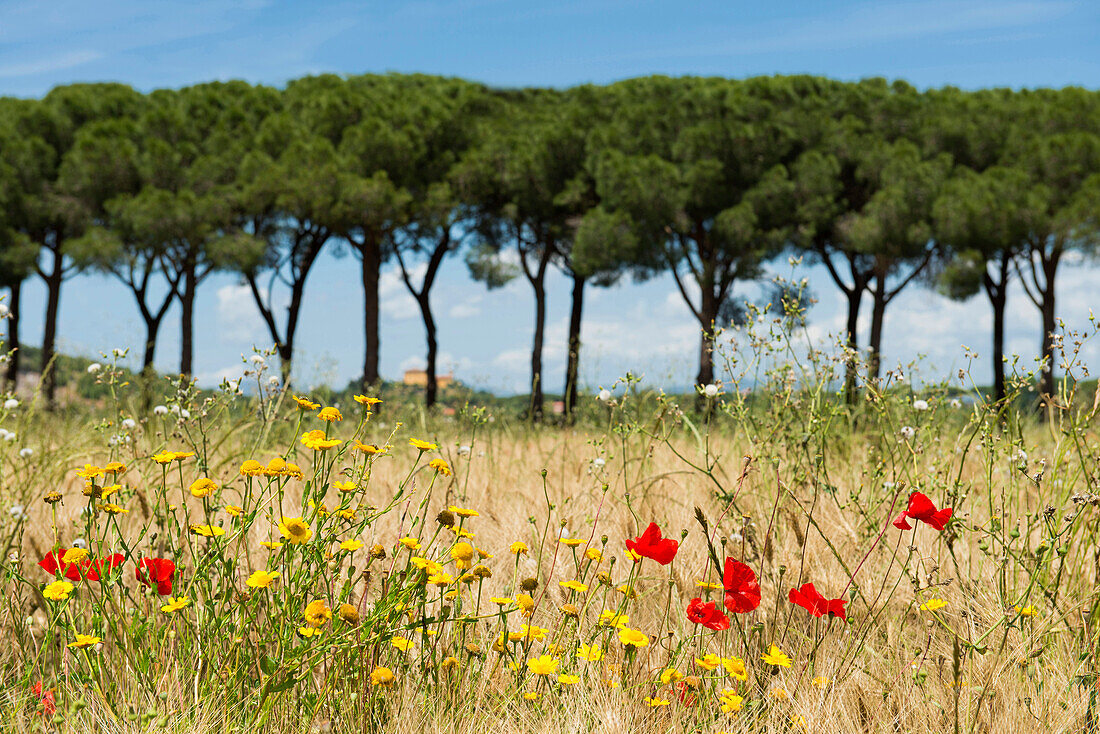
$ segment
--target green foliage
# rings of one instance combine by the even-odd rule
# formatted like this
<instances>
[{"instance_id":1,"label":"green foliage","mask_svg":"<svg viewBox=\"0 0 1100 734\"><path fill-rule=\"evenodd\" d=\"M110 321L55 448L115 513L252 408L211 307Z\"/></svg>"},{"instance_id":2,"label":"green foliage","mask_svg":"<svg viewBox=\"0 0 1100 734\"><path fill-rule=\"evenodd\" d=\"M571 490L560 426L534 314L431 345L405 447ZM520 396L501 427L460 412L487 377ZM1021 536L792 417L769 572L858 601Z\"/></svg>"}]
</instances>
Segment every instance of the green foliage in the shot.
<instances>
[{"instance_id":1,"label":"green foliage","mask_svg":"<svg viewBox=\"0 0 1100 734\"><path fill-rule=\"evenodd\" d=\"M1090 90L928 90L875 78L850 84L806 75L744 79L654 76L569 89L494 89L460 79L417 74L320 75L293 80L283 90L231 81L142 94L120 84L76 84L57 88L40 100L0 100L0 268L3 284L18 284L38 268L55 293L62 279L86 267L110 273L130 288L156 342L152 320L176 299L189 314L198 287L212 271L230 270L249 283L281 357L289 365L299 309L312 265L325 247L355 254L362 262L367 314L377 310L377 273L395 259L407 277L427 265L429 277L405 279L424 304L438 269L460 249L471 274L492 289L523 273L535 290L538 314L545 310L544 275L555 266L575 281L570 354L580 349L579 311L585 285L609 285L628 272L638 279L672 272L703 333L699 379L708 382L711 332L738 316L737 283L761 281L770 260L789 250L823 262L848 299L854 325L865 293L874 301L876 352L886 304L918 276L960 299L984 289L998 309L1008 280L1020 273L1050 332L1057 267L1067 251L1094 253L1100 234L1100 97ZM276 308L278 288L290 290L290 307Z\"/></svg>"}]
</instances>

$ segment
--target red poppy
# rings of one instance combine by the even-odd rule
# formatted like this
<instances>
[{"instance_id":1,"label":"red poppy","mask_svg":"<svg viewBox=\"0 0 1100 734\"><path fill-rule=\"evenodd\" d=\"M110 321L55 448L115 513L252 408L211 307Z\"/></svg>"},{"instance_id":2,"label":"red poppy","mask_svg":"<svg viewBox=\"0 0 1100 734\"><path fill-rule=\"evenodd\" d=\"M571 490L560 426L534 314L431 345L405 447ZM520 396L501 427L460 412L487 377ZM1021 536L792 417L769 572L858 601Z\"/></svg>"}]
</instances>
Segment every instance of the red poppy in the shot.
<instances>
[{"instance_id":1,"label":"red poppy","mask_svg":"<svg viewBox=\"0 0 1100 734\"><path fill-rule=\"evenodd\" d=\"M746 613L754 610L759 606L761 599L761 590L755 574L747 565L731 558L726 557L723 579L723 584L725 591L725 607L733 613Z\"/></svg>"},{"instance_id":2,"label":"red poppy","mask_svg":"<svg viewBox=\"0 0 1100 734\"><path fill-rule=\"evenodd\" d=\"M846 620L846 613L844 607L846 600L838 599L828 600L816 590L812 583L806 583L800 589L791 588L788 597L790 602L802 607L815 617L821 617L827 614Z\"/></svg>"},{"instance_id":3,"label":"red poppy","mask_svg":"<svg viewBox=\"0 0 1100 734\"><path fill-rule=\"evenodd\" d=\"M718 631L729 629L730 625L729 618L718 609L715 602L703 603L700 598L694 598L689 603L686 611L689 621L702 625L708 629Z\"/></svg>"},{"instance_id":4,"label":"red poppy","mask_svg":"<svg viewBox=\"0 0 1100 734\"><path fill-rule=\"evenodd\" d=\"M139 561L135 570L136 579L144 585L149 586L154 583L157 585L157 593L162 596L172 594L175 565L172 560L161 558L144 558Z\"/></svg>"},{"instance_id":5,"label":"red poppy","mask_svg":"<svg viewBox=\"0 0 1100 734\"><path fill-rule=\"evenodd\" d=\"M913 492L910 497L908 507L892 522L895 527L905 530L913 528L908 522L907 517L927 523L938 531L942 531L951 517L953 512L952 508L937 509L930 499L925 495L919 492Z\"/></svg>"},{"instance_id":6,"label":"red poppy","mask_svg":"<svg viewBox=\"0 0 1100 734\"><path fill-rule=\"evenodd\" d=\"M32 693L39 698L41 707L40 715L51 716L56 713L56 706L55 695L52 690L43 690L43 684L41 680L32 685Z\"/></svg>"},{"instance_id":7,"label":"red poppy","mask_svg":"<svg viewBox=\"0 0 1100 734\"><path fill-rule=\"evenodd\" d=\"M93 559L86 557L79 562L64 564L63 574L65 578L74 581L86 580L93 581L99 581L105 565L108 572L121 565L124 559L123 555L115 553L103 559ZM62 569L62 561L68 549L60 549L49 552L38 565L51 574L56 575L58 571Z\"/></svg>"},{"instance_id":8,"label":"red poppy","mask_svg":"<svg viewBox=\"0 0 1100 734\"><path fill-rule=\"evenodd\" d=\"M625 540L627 548L640 556L652 559L662 565L668 565L676 555L679 545L677 540L663 538L660 529L657 524L651 522L645 531L637 538Z\"/></svg>"}]
</instances>

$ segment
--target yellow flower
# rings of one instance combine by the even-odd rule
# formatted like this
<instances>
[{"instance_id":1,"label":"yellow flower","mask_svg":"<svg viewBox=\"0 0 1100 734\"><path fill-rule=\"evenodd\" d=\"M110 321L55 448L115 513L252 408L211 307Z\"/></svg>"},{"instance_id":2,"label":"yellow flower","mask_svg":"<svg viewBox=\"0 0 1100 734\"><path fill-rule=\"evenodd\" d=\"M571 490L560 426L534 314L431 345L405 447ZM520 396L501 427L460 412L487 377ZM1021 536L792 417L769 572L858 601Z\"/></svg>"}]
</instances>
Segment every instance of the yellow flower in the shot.
<instances>
[{"instance_id":1,"label":"yellow flower","mask_svg":"<svg viewBox=\"0 0 1100 734\"><path fill-rule=\"evenodd\" d=\"M301 438L301 443L307 447L315 451L323 451L339 445L342 442L338 439L329 439L325 437L324 431L319 429L306 432Z\"/></svg>"},{"instance_id":2,"label":"yellow flower","mask_svg":"<svg viewBox=\"0 0 1100 734\"><path fill-rule=\"evenodd\" d=\"M490 602L502 607L510 605L514 603L513 599L505 597L491 597Z\"/></svg>"},{"instance_id":3,"label":"yellow flower","mask_svg":"<svg viewBox=\"0 0 1100 734\"><path fill-rule=\"evenodd\" d=\"M922 611L935 611L947 606L947 602L941 599L935 598L930 599L918 608Z\"/></svg>"},{"instance_id":4,"label":"yellow flower","mask_svg":"<svg viewBox=\"0 0 1100 734\"><path fill-rule=\"evenodd\" d=\"M357 440L355 441L354 448L364 453L372 455L382 455L388 453L389 446L380 447L373 444L365 444Z\"/></svg>"},{"instance_id":5,"label":"yellow flower","mask_svg":"<svg viewBox=\"0 0 1100 734\"><path fill-rule=\"evenodd\" d=\"M298 408L304 411L313 411L320 407L320 404L311 402L307 397L292 396L292 398L296 403Z\"/></svg>"},{"instance_id":6,"label":"yellow flower","mask_svg":"<svg viewBox=\"0 0 1100 734\"><path fill-rule=\"evenodd\" d=\"M598 645L588 645L582 643L578 650L577 657L588 662L598 662L603 658L604 652Z\"/></svg>"},{"instance_id":7,"label":"yellow flower","mask_svg":"<svg viewBox=\"0 0 1100 734\"><path fill-rule=\"evenodd\" d=\"M440 474L444 476L452 476L452 470L446 461L440 457L429 461L429 467L436 470Z\"/></svg>"},{"instance_id":8,"label":"yellow flower","mask_svg":"<svg viewBox=\"0 0 1100 734\"><path fill-rule=\"evenodd\" d=\"M791 667L792 662L790 658L783 652L776 645L772 644L767 653L762 655L762 660L767 664L779 667Z\"/></svg>"},{"instance_id":9,"label":"yellow flower","mask_svg":"<svg viewBox=\"0 0 1100 734\"><path fill-rule=\"evenodd\" d=\"M537 626L524 624L520 627L519 639L525 639L539 641L544 640L548 630Z\"/></svg>"},{"instance_id":10,"label":"yellow flower","mask_svg":"<svg viewBox=\"0 0 1100 734\"><path fill-rule=\"evenodd\" d=\"M64 565L79 563L88 557L89 551L83 548L73 548L66 550L61 559Z\"/></svg>"},{"instance_id":11,"label":"yellow flower","mask_svg":"<svg viewBox=\"0 0 1100 734\"><path fill-rule=\"evenodd\" d=\"M530 595L524 594L517 594L516 598L516 602L526 617L530 617L534 610L534 600Z\"/></svg>"},{"instance_id":12,"label":"yellow flower","mask_svg":"<svg viewBox=\"0 0 1100 734\"><path fill-rule=\"evenodd\" d=\"M721 663L725 670L727 675L741 681L747 681L748 677L744 660L735 656L730 658L722 658Z\"/></svg>"},{"instance_id":13,"label":"yellow flower","mask_svg":"<svg viewBox=\"0 0 1100 734\"><path fill-rule=\"evenodd\" d=\"M348 539L340 543L340 548L346 551L353 552L363 547L363 542L357 539Z\"/></svg>"},{"instance_id":14,"label":"yellow flower","mask_svg":"<svg viewBox=\"0 0 1100 734\"><path fill-rule=\"evenodd\" d=\"M339 491L345 493L355 492L358 488L358 484L353 481L345 481L343 482L337 482L333 483L333 487Z\"/></svg>"},{"instance_id":15,"label":"yellow flower","mask_svg":"<svg viewBox=\"0 0 1100 734\"><path fill-rule=\"evenodd\" d=\"M273 550L282 547L282 542L261 541L260 544L265 547Z\"/></svg>"},{"instance_id":16,"label":"yellow flower","mask_svg":"<svg viewBox=\"0 0 1100 734\"><path fill-rule=\"evenodd\" d=\"M128 510L118 505L110 503L104 503L97 506L98 510L111 515L128 513Z\"/></svg>"},{"instance_id":17,"label":"yellow flower","mask_svg":"<svg viewBox=\"0 0 1100 734\"><path fill-rule=\"evenodd\" d=\"M77 476L86 479L93 479L103 475L105 470L98 466L86 463L83 468L76 472Z\"/></svg>"},{"instance_id":18,"label":"yellow flower","mask_svg":"<svg viewBox=\"0 0 1100 734\"><path fill-rule=\"evenodd\" d=\"M608 610L606 610L600 614L599 621L601 625L611 627L622 628L629 624L629 616L624 613L618 613Z\"/></svg>"},{"instance_id":19,"label":"yellow flower","mask_svg":"<svg viewBox=\"0 0 1100 734\"><path fill-rule=\"evenodd\" d=\"M523 698L528 701L537 701L540 697L540 693L533 691L528 691L523 694Z\"/></svg>"},{"instance_id":20,"label":"yellow flower","mask_svg":"<svg viewBox=\"0 0 1100 734\"><path fill-rule=\"evenodd\" d=\"M366 405L369 407L382 402L382 399L374 397L370 397L363 395L356 395L352 398L358 403Z\"/></svg>"},{"instance_id":21,"label":"yellow flower","mask_svg":"<svg viewBox=\"0 0 1100 734\"><path fill-rule=\"evenodd\" d=\"M412 641L404 637L398 636L391 637L391 645L395 648L403 652L406 652L411 649L414 645Z\"/></svg>"},{"instance_id":22,"label":"yellow flower","mask_svg":"<svg viewBox=\"0 0 1100 734\"><path fill-rule=\"evenodd\" d=\"M335 422L342 421L342 416L338 409L334 407L325 407L318 414L318 419L328 422Z\"/></svg>"},{"instance_id":23,"label":"yellow flower","mask_svg":"<svg viewBox=\"0 0 1100 734\"><path fill-rule=\"evenodd\" d=\"M817 676L812 679L811 684L815 687L820 689L824 689L830 684L830 679L824 676Z\"/></svg>"},{"instance_id":24,"label":"yellow flower","mask_svg":"<svg viewBox=\"0 0 1100 734\"><path fill-rule=\"evenodd\" d=\"M234 517L240 517L243 512L243 508L239 506L233 505L227 505L224 509L226 513Z\"/></svg>"},{"instance_id":25,"label":"yellow flower","mask_svg":"<svg viewBox=\"0 0 1100 734\"><path fill-rule=\"evenodd\" d=\"M168 603L161 607L162 612L173 613L185 607L190 604L189 598L185 596L181 597L169 597Z\"/></svg>"},{"instance_id":26,"label":"yellow flower","mask_svg":"<svg viewBox=\"0 0 1100 734\"><path fill-rule=\"evenodd\" d=\"M723 713L733 713L741 710L743 706L743 698L733 689L727 688L720 692L720 699L721 709Z\"/></svg>"},{"instance_id":27,"label":"yellow flower","mask_svg":"<svg viewBox=\"0 0 1100 734\"><path fill-rule=\"evenodd\" d=\"M420 542L416 538L408 537L402 537L398 542L407 549L414 551L419 550L421 546Z\"/></svg>"},{"instance_id":28,"label":"yellow flower","mask_svg":"<svg viewBox=\"0 0 1100 734\"><path fill-rule=\"evenodd\" d=\"M409 444L422 452L435 450L439 447L436 444L418 439L409 439Z\"/></svg>"},{"instance_id":29,"label":"yellow flower","mask_svg":"<svg viewBox=\"0 0 1100 734\"><path fill-rule=\"evenodd\" d=\"M275 571L269 572L265 570L260 570L252 573L246 581L247 586L254 588L268 588L273 581L281 575L280 572Z\"/></svg>"},{"instance_id":30,"label":"yellow flower","mask_svg":"<svg viewBox=\"0 0 1100 734\"><path fill-rule=\"evenodd\" d=\"M578 593L583 593L587 591L589 587L585 584L576 580L571 580L569 581L559 582L560 586L562 587Z\"/></svg>"},{"instance_id":31,"label":"yellow flower","mask_svg":"<svg viewBox=\"0 0 1100 734\"><path fill-rule=\"evenodd\" d=\"M78 633L74 642L68 644L68 647L78 649L86 648L98 644L103 641L100 637L89 635L80 634Z\"/></svg>"},{"instance_id":32,"label":"yellow flower","mask_svg":"<svg viewBox=\"0 0 1100 734\"><path fill-rule=\"evenodd\" d=\"M789 694L787 690L780 686L774 686L769 693L776 701L785 701L789 700Z\"/></svg>"},{"instance_id":33,"label":"yellow flower","mask_svg":"<svg viewBox=\"0 0 1100 734\"><path fill-rule=\"evenodd\" d=\"M649 643L649 637L640 631L625 627L619 628L619 638L621 643L625 646L637 648L646 647Z\"/></svg>"},{"instance_id":34,"label":"yellow flower","mask_svg":"<svg viewBox=\"0 0 1100 734\"><path fill-rule=\"evenodd\" d=\"M303 615L306 621L310 626L319 627L323 625L332 618L332 611L323 600L315 600L307 604L303 612Z\"/></svg>"},{"instance_id":35,"label":"yellow flower","mask_svg":"<svg viewBox=\"0 0 1100 734\"><path fill-rule=\"evenodd\" d=\"M258 476L262 474L264 470L263 465L258 461L254 459L250 459L243 462L240 468L239 473L243 476Z\"/></svg>"},{"instance_id":36,"label":"yellow flower","mask_svg":"<svg viewBox=\"0 0 1100 734\"><path fill-rule=\"evenodd\" d=\"M224 535L226 531L225 529L219 526L203 525L190 525L189 528L192 534L208 537L215 537Z\"/></svg>"},{"instance_id":37,"label":"yellow flower","mask_svg":"<svg viewBox=\"0 0 1100 734\"><path fill-rule=\"evenodd\" d=\"M543 655L538 658L529 659L526 664L529 671L535 675L551 675L557 672L560 661L548 655Z\"/></svg>"},{"instance_id":38,"label":"yellow flower","mask_svg":"<svg viewBox=\"0 0 1100 734\"><path fill-rule=\"evenodd\" d=\"M1015 609L1020 615L1029 617L1038 615L1038 610L1033 606L1028 605L1022 608L1016 606Z\"/></svg>"},{"instance_id":39,"label":"yellow flower","mask_svg":"<svg viewBox=\"0 0 1100 734\"><path fill-rule=\"evenodd\" d=\"M710 590L719 590L724 588L721 584L702 581L696 581L695 585L702 588Z\"/></svg>"},{"instance_id":40,"label":"yellow flower","mask_svg":"<svg viewBox=\"0 0 1100 734\"><path fill-rule=\"evenodd\" d=\"M454 579L452 575L445 573L439 573L437 574L430 574L427 579L426 583L430 585L443 586L447 586L453 583Z\"/></svg>"},{"instance_id":41,"label":"yellow flower","mask_svg":"<svg viewBox=\"0 0 1100 734\"><path fill-rule=\"evenodd\" d=\"M577 684L580 680L580 676L576 675L563 674L558 676L558 680L559 684L566 685L573 685Z\"/></svg>"},{"instance_id":42,"label":"yellow flower","mask_svg":"<svg viewBox=\"0 0 1100 734\"><path fill-rule=\"evenodd\" d=\"M662 685L669 685L682 679L683 675L679 671L674 668L669 668L660 673L659 680Z\"/></svg>"},{"instance_id":43,"label":"yellow flower","mask_svg":"<svg viewBox=\"0 0 1100 734\"><path fill-rule=\"evenodd\" d=\"M209 478L204 477L196 480L190 485L189 490L193 497L199 498L203 498L207 496L218 489L219 485Z\"/></svg>"},{"instance_id":44,"label":"yellow flower","mask_svg":"<svg viewBox=\"0 0 1100 734\"><path fill-rule=\"evenodd\" d=\"M424 571L430 576L442 573L443 569L442 565L432 560L421 557L413 556L410 560L414 566Z\"/></svg>"},{"instance_id":45,"label":"yellow flower","mask_svg":"<svg viewBox=\"0 0 1100 734\"><path fill-rule=\"evenodd\" d=\"M173 456L173 460L181 461L187 458L195 456L195 452L179 451L175 451L177 452L172 452Z\"/></svg>"},{"instance_id":46,"label":"yellow flower","mask_svg":"<svg viewBox=\"0 0 1100 734\"><path fill-rule=\"evenodd\" d=\"M585 557L591 561L600 562L602 559L602 551L596 548L588 548L585 552Z\"/></svg>"},{"instance_id":47,"label":"yellow flower","mask_svg":"<svg viewBox=\"0 0 1100 734\"><path fill-rule=\"evenodd\" d=\"M390 687L394 685L395 681L395 676L391 668L379 666L374 669L370 676L370 681L372 686L381 687Z\"/></svg>"},{"instance_id":48,"label":"yellow flower","mask_svg":"<svg viewBox=\"0 0 1100 734\"><path fill-rule=\"evenodd\" d=\"M101 488L101 498L105 499L114 494L118 492L122 489L122 485L118 484L111 485L106 485Z\"/></svg>"},{"instance_id":49,"label":"yellow flower","mask_svg":"<svg viewBox=\"0 0 1100 734\"><path fill-rule=\"evenodd\" d=\"M706 654L701 658L695 658L695 663L700 667L707 671L712 671L718 668L722 663L722 659L719 655L712 654Z\"/></svg>"},{"instance_id":50,"label":"yellow flower","mask_svg":"<svg viewBox=\"0 0 1100 734\"><path fill-rule=\"evenodd\" d=\"M126 466L121 462L113 461L106 464L103 468L103 472L118 475L122 474L126 472Z\"/></svg>"},{"instance_id":51,"label":"yellow flower","mask_svg":"<svg viewBox=\"0 0 1100 734\"><path fill-rule=\"evenodd\" d=\"M509 547L510 552L516 555L525 554L529 552L528 546L521 541L514 541Z\"/></svg>"},{"instance_id":52,"label":"yellow flower","mask_svg":"<svg viewBox=\"0 0 1100 734\"><path fill-rule=\"evenodd\" d=\"M308 625L298 627L297 632L301 637L308 638L319 635L323 632L319 629Z\"/></svg>"},{"instance_id":53,"label":"yellow flower","mask_svg":"<svg viewBox=\"0 0 1100 734\"><path fill-rule=\"evenodd\" d=\"M560 543L569 547L576 547L585 543L586 542L584 539L572 538L560 538L559 541Z\"/></svg>"},{"instance_id":54,"label":"yellow flower","mask_svg":"<svg viewBox=\"0 0 1100 734\"><path fill-rule=\"evenodd\" d=\"M460 542L453 546L450 553L458 569L467 569L472 567L472 560L475 552L474 547L468 543Z\"/></svg>"},{"instance_id":55,"label":"yellow flower","mask_svg":"<svg viewBox=\"0 0 1100 734\"><path fill-rule=\"evenodd\" d=\"M291 518L283 517L278 525L278 528L282 536L293 545L298 545L308 542L312 536L312 531L308 525L301 517Z\"/></svg>"},{"instance_id":56,"label":"yellow flower","mask_svg":"<svg viewBox=\"0 0 1100 734\"><path fill-rule=\"evenodd\" d=\"M448 510L458 516L465 518L477 517L481 514L477 510L473 509L457 507L452 505L448 507Z\"/></svg>"},{"instance_id":57,"label":"yellow flower","mask_svg":"<svg viewBox=\"0 0 1100 734\"><path fill-rule=\"evenodd\" d=\"M74 588L73 584L67 581L56 581L47 585L42 592L44 597L53 601L61 601L66 600Z\"/></svg>"},{"instance_id":58,"label":"yellow flower","mask_svg":"<svg viewBox=\"0 0 1100 734\"><path fill-rule=\"evenodd\" d=\"M159 464L167 464L174 460L175 456L173 452L168 451L164 451L153 455L152 460Z\"/></svg>"},{"instance_id":59,"label":"yellow flower","mask_svg":"<svg viewBox=\"0 0 1100 734\"><path fill-rule=\"evenodd\" d=\"M646 705L652 708L655 708L669 705L670 701L666 699L648 697L644 697L644 701Z\"/></svg>"}]
</instances>

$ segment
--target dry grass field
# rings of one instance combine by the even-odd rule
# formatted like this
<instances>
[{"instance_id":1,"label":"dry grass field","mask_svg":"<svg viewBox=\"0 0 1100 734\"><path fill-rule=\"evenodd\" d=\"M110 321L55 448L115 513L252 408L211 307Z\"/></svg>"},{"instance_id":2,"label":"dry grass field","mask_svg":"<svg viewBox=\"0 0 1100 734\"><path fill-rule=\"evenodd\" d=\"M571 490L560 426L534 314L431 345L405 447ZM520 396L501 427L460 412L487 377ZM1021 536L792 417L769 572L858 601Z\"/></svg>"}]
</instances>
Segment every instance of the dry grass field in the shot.
<instances>
[{"instance_id":1,"label":"dry grass field","mask_svg":"<svg viewBox=\"0 0 1100 734\"><path fill-rule=\"evenodd\" d=\"M963 405L942 391L871 390L855 409L819 386L778 378L750 397L730 389L695 409L621 384L572 428L536 427L472 408L449 420L345 399L335 414L275 392L260 398L180 392L165 410L142 411L106 366L113 399L96 412L44 416L28 401L5 410L0 424L16 438L1 443L4 514L0 731L195 732L922 732L1095 731L1097 714L1098 528L1096 407L1070 393L1045 423L979 403ZM823 597L819 606L791 592L810 582ZM671 542L652 544L642 535L651 522Z\"/></svg>"}]
</instances>

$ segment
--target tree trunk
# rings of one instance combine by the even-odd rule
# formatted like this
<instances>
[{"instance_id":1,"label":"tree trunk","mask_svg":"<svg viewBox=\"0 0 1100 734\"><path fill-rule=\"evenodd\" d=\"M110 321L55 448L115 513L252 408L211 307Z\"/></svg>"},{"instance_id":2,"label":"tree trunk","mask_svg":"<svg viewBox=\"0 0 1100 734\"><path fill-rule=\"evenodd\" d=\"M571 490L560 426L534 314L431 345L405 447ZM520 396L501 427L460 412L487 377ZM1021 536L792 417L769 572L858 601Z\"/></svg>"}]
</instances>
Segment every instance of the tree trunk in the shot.
<instances>
[{"instance_id":1,"label":"tree trunk","mask_svg":"<svg viewBox=\"0 0 1100 734\"><path fill-rule=\"evenodd\" d=\"M17 392L18 384L18 375L20 356L19 326L21 289L22 281L16 281L10 288L9 313L7 327L7 339L4 348L10 353L6 367L5 388L13 393Z\"/></svg>"},{"instance_id":2,"label":"tree trunk","mask_svg":"<svg viewBox=\"0 0 1100 734\"><path fill-rule=\"evenodd\" d=\"M545 276L554 250L550 244L543 244L536 270L533 274L524 265L525 273L534 291L535 301L535 325L531 361L531 390L528 411L529 421L540 422L543 416L544 394L542 380L542 355L544 347L546 310Z\"/></svg>"},{"instance_id":3,"label":"tree trunk","mask_svg":"<svg viewBox=\"0 0 1100 734\"><path fill-rule=\"evenodd\" d=\"M874 282L871 328L869 338L869 353L868 376L872 384L878 384L881 368L881 350L885 311L888 300L886 290L886 273L880 272L875 275Z\"/></svg>"},{"instance_id":4,"label":"tree trunk","mask_svg":"<svg viewBox=\"0 0 1100 734\"><path fill-rule=\"evenodd\" d=\"M579 352L581 346L580 335L581 330L585 277L574 273L573 278L572 298L568 337L568 348L565 384L563 393L564 415L566 422L571 424L574 420L574 413L578 397Z\"/></svg>"},{"instance_id":5,"label":"tree trunk","mask_svg":"<svg viewBox=\"0 0 1100 734\"><path fill-rule=\"evenodd\" d=\"M40 368L43 392L47 409L52 411L56 406L56 365L52 364L55 356L55 348L60 296L63 277L63 256L59 241L48 247L53 257L52 268L44 277L47 288L47 298Z\"/></svg>"},{"instance_id":6,"label":"tree trunk","mask_svg":"<svg viewBox=\"0 0 1100 734\"><path fill-rule=\"evenodd\" d=\"M1040 394L1044 397L1053 397L1055 392L1054 377L1055 356L1054 351L1054 339L1056 328L1055 295L1055 278L1058 261L1058 254L1044 260L1043 264L1045 287L1041 295L1041 312L1043 333L1041 351L1045 366L1042 372L1040 387Z\"/></svg>"},{"instance_id":7,"label":"tree trunk","mask_svg":"<svg viewBox=\"0 0 1100 734\"><path fill-rule=\"evenodd\" d=\"M852 290L846 292L848 303L848 309L846 329L846 345L850 351L850 356L846 359L845 392L846 400L849 405L853 405L858 402L858 371L859 361L858 338L858 320L864 288L864 284L856 283Z\"/></svg>"},{"instance_id":8,"label":"tree trunk","mask_svg":"<svg viewBox=\"0 0 1100 734\"><path fill-rule=\"evenodd\" d=\"M196 276L196 267L194 263L189 263L183 277L183 289L180 295L181 315L181 344L180 375L189 378L193 372L193 343L194 327L193 323L194 305L197 285Z\"/></svg>"},{"instance_id":9,"label":"tree trunk","mask_svg":"<svg viewBox=\"0 0 1100 734\"><path fill-rule=\"evenodd\" d=\"M144 346L142 368L143 374L152 374L155 354L156 342L161 322L159 318L155 319L145 318L146 334L146 338Z\"/></svg>"},{"instance_id":10,"label":"tree trunk","mask_svg":"<svg viewBox=\"0 0 1100 734\"><path fill-rule=\"evenodd\" d=\"M1002 254L999 264L999 281L995 281L986 274L984 278L984 286L993 311L993 329L992 354L994 378L994 403L1001 404L1006 397L1004 358L1004 347L1005 315L1007 299L1007 288L1009 273L1009 258Z\"/></svg>"},{"instance_id":11,"label":"tree trunk","mask_svg":"<svg viewBox=\"0 0 1100 734\"><path fill-rule=\"evenodd\" d=\"M157 340L162 317L151 318L144 315L146 333L141 374L141 395L143 412L148 413L152 408L154 387L156 381L155 370L153 365Z\"/></svg>"},{"instance_id":12,"label":"tree trunk","mask_svg":"<svg viewBox=\"0 0 1100 734\"><path fill-rule=\"evenodd\" d=\"M699 357L699 370L696 377L696 384L705 386L714 382L713 352L714 344L714 330L719 305L713 289L709 283L703 283L699 314L701 330L702 330Z\"/></svg>"},{"instance_id":13,"label":"tree trunk","mask_svg":"<svg viewBox=\"0 0 1100 734\"><path fill-rule=\"evenodd\" d=\"M276 343L276 351L280 359L280 369L284 388L289 385L292 365L292 347L282 343Z\"/></svg>"},{"instance_id":14,"label":"tree trunk","mask_svg":"<svg viewBox=\"0 0 1100 734\"><path fill-rule=\"evenodd\" d=\"M437 363L438 346L437 341L437 329L431 309L429 296L427 290L424 290L421 295L416 298L420 308L425 329L427 349L426 356L426 373L425 404L428 409L436 404L438 396Z\"/></svg>"},{"instance_id":15,"label":"tree trunk","mask_svg":"<svg viewBox=\"0 0 1100 734\"><path fill-rule=\"evenodd\" d=\"M364 305L365 348L362 379L362 388L365 393L379 383L380 325L379 284L381 261L381 247L376 238L364 237L364 245L360 248Z\"/></svg>"}]
</instances>

